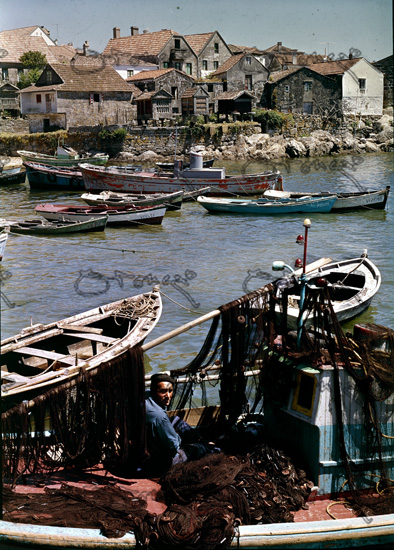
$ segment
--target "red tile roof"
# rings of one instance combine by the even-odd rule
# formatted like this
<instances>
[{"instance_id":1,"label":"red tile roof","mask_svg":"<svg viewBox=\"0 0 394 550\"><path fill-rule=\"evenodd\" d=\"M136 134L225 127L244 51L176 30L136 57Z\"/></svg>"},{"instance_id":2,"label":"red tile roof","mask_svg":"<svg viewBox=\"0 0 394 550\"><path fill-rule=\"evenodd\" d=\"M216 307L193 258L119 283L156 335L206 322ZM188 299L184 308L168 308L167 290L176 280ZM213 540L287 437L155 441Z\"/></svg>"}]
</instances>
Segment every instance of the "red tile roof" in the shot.
<instances>
[{"instance_id":1,"label":"red tile roof","mask_svg":"<svg viewBox=\"0 0 394 550\"><path fill-rule=\"evenodd\" d=\"M242 59L247 55L245 54L242 54L238 55L234 55L229 58L215 71L210 75L212 76L217 76L226 72L234 66Z\"/></svg>"},{"instance_id":2,"label":"red tile roof","mask_svg":"<svg viewBox=\"0 0 394 550\"><path fill-rule=\"evenodd\" d=\"M40 86L40 79L35 86L31 86L22 90L21 93L36 91L46 91L57 90L75 92L75 91L88 92L92 93L97 92L101 93L106 92L131 92L130 87L120 75L111 67L106 66L99 68L95 65L84 64L83 66L75 66L63 64L51 64L52 69L56 72L63 82L60 84L44 84Z\"/></svg>"},{"instance_id":3,"label":"red tile roof","mask_svg":"<svg viewBox=\"0 0 394 550\"><path fill-rule=\"evenodd\" d=\"M353 59L347 59L329 62L323 63L316 63L312 64L309 68L323 75L328 75L343 74L348 70L363 58L355 58Z\"/></svg>"},{"instance_id":4,"label":"red tile roof","mask_svg":"<svg viewBox=\"0 0 394 550\"><path fill-rule=\"evenodd\" d=\"M142 71L126 79L126 81L130 83L131 82L155 80L166 74L173 72L175 72L187 77L192 80L196 80L190 75L187 75L181 71L173 68L169 68L165 69L161 69Z\"/></svg>"},{"instance_id":5,"label":"red tile roof","mask_svg":"<svg viewBox=\"0 0 394 550\"><path fill-rule=\"evenodd\" d=\"M184 37L193 50L197 55L201 52L215 33L215 31L213 32L199 34L185 35Z\"/></svg>"},{"instance_id":6,"label":"red tile roof","mask_svg":"<svg viewBox=\"0 0 394 550\"><path fill-rule=\"evenodd\" d=\"M179 34L174 31L165 29L160 31L110 39L103 53L103 55L109 56L118 53L127 54L136 57L142 58L148 56L157 56L162 50L172 36L179 36Z\"/></svg>"}]
</instances>

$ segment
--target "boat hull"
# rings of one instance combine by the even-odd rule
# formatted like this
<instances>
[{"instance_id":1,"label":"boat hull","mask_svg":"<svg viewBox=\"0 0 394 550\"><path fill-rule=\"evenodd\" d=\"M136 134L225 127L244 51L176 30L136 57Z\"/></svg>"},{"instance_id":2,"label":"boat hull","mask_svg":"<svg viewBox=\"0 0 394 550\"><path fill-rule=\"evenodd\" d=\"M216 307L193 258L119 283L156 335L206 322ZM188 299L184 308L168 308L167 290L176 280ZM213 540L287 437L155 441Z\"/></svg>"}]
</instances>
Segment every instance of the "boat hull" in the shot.
<instances>
[{"instance_id":1,"label":"boat hull","mask_svg":"<svg viewBox=\"0 0 394 550\"><path fill-rule=\"evenodd\" d=\"M92 206L103 204L109 206L117 206L119 207L134 204L137 206L155 206L164 204L167 208L167 210L179 210L182 205L184 191L180 191L173 193L164 194L136 195L125 193L118 193L106 192L104 191L99 194L85 193L80 196L85 203Z\"/></svg>"},{"instance_id":2,"label":"boat hull","mask_svg":"<svg viewBox=\"0 0 394 550\"><path fill-rule=\"evenodd\" d=\"M105 165L109 158L109 155L100 155L93 157L75 157L68 158L27 151L21 150L17 152L24 162L30 162L43 164L51 166L62 167L66 167L77 166L81 163L88 162L94 165Z\"/></svg>"},{"instance_id":3,"label":"boat hull","mask_svg":"<svg viewBox=\"0 0 394 550\"><path fill-rule=\"evenodd\" d=\"M0 174L0 185L15 184L24 182L26 177L26 171L21 168L23 167L14 167L16 168L4 169Z\"/></svg>"},{"instance_id":4,"label":"boat hull","mask_svg":"<svg viewBox=\"0 0 394 550\"><path fill-rule=\"evenodd\" d=\"M79 232L104 231L106 226L108 217L104 216L102 217L92 218L85 221L72 221L68 223L64 221L59 222L55 220L52 222L46 221L28 220L10 225L10 229L11 233L41 235L61 235Z\"/></svg>"},{"instance_id":5,"label":"boat hull","mask_svg":"<svg viewBox=\"0 0 394 550\"><path fill-rule=\"evenodd\" d=\"M211 187L210 194L217 195L230 194L245 195L252 195L261 194L268 189L282 189L282 178L279 172L270 172L259 174L229 176L224 178L209 177L207 172L199 171L197 177L185 177L186 171L179 177L169 174L161 175L157 173L146 172L122 171L112 167L105 168L92 166L83 163L80 167L83 177L86 190L108 190L118 192L143 193L169 193L181 190L190 191L196 191L202 188Z\"/></svg>"},{"instance_id":6,"label":"boat hull","mask_svg":"<svg viewBox=\"0 0 394 550\"><path fill-rule=\"evenodd\" d=\"M37 205L35 211L48 220L69 221L86 221L95 218L108 217L107 224L116 225L154 225L161 224L163 218L166 212L166 207L162 205L144 208L113 209L104 205L101 207L69 207L65 205Z\"/></svg>"},{"instance_id":7,"label":"boat hull","mask_svg":"<svg viewBox=\"0 0 394 550\"><path fill-rule=\"evenodd\" d=\"M85 189L81 171L52 166L47 166L37 163L27 162L25 163L28 181L31 188L36 189L62 189L76 191L80 191Z\"/></svg>"},{"instance_id":8,"label":"boat hull","mask_svg":"<svg viewBox=\"0 0 394 550\"><path fill-rule=\"evenodd\" d=\"M0 261L2 261L5 250L6 245L8 238L8 232L6 231L0 231Z\"/></svg>"},{"instance_id":9,"label":"boat hull","mask_svg":"<svg viewBox=\"0 0 394 550\"><path fill-rule=\"evenodd\" d=\"M248 199L249 200L227 199L215 199L208 197L200 197L197 199L200 205L211 213L224 213L235 214L258 215L274 215L298 213L326 213L330 212L333 205L336 200L336 196L329 196L329 197L304 200L299 199L291 201L264 201Z\"/></svg>"},{"instance_id":10,"label":"boat hull","mask_svg":"<svg viewBox=\"0 0 394 550\"><path fill-rule=\"evenodd\" d=\"M337 199L332 208L332 212L342 212L355 210L359 209L363 210L381 210L385 209L390 190L390 186L386 186L388 187L375 191L348 193L337 193ZM291 198L296 198L307 195L310 196L319 197L327 196L329 193L302 193L290 192L289 194Z\"/></svg>"}]
</instances>

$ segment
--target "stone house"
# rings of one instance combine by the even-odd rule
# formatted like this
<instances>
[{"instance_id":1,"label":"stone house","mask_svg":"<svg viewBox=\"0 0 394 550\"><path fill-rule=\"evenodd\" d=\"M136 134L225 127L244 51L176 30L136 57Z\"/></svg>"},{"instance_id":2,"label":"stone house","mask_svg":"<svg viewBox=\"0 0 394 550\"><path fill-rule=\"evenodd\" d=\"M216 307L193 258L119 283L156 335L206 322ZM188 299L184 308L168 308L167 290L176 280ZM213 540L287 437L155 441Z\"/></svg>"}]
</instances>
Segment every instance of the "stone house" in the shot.
<instances>
[{"instance_id":1,"label":"stone house","mask_svg":"<svg viewBox=\"0 0 394 550\"><path fill-rule=\"evenodd\" d=\"M20 113L19 96L19 88L16 86L8 82L0 83L0 115L4 115L5 111L11 114L11 116L17 117Z\"/></svg>"},{"instance_id":2,"label":"stone house","mask_svg":"<svg viewBox=\"0 0 394 550\"><path fill-rule=\"evenodd\" d=\"M48 63L70 62L76 52L75 48L70 45L58 46L55 41L51 39L49 31L41 26L31 26L0 32L0 52L1 50L0 62L1 78L0 83L9 82L14 85L18 84L21 73L25 71L19 58L25 53L29 51L38 51L45 55Z\"/></svg>"},{"instance_id":3,"label":"stone house","mask_svg":"<svg viewBox=\"0 0 394 550\"><path fill-rule=\"evenodd\" d=\"M373 66L382 72L384 76L384 87L383 104L383 108L393 107L393 55L392 55L373 63Z\"/></svg>"},{"instance_id":4,"label":"stone house","mask_svg":"<svg viewBox=\"0 0 394 550\"><path fill-rule=\"evenodd\" d=\"M264 86L268 79L269 73L268 69L263 66L254 55L248 53L244 53L239 55L234 55L230 58L212 74L212 78L218 78L227 83L226 89L222 90L230 92L246 90L256 98L259 104L264 88Z\"/></svg>"},{"instance_id":5,"label":"stone house","mask_svg":"<svg viewBox=\"0 0 394 550\"><path fill-rule=\"evenodd\" d=\"M156 113L152 110L152 114L156 114L156 119L171 119L181 114L182 110L182 96L188 88L192 87L196 79L174 68L168 68L141 72L127 79L126 83L136 85L145 95L137 98L137 102L150 100L144 93L158 92L160 90L165 90L171 99L170 108L162 111L156 109ZM158 96L153 95L149 96L153 98ZM146 120L145 114L142 120Z\"/></svg>"},{"instance_id":6,"label":"stone house","mask_svg":"<svg viewBox=\"0 0 394 550\"><path fill-rule=\"evenodd\" d=\"M271 74L264 91L262 103L263 107L289 113L314 114L324 116L333 116L341 114L341 89L336 79L331 78L320 74L307 67L300 68L292 67L286 70L274 72Z\"/></svg>"},{"instance_id":7,"label":"stone house","mask_svg":"<svg viewBox=\"0 0 394 550\"><path fill-rule=\"evenodd\" d=\"M116 26L113 30L113 38L110 39L102 55L107 58L115 60L112 65L118 65L118 58L122 57L137 58L142 62L148 62L154 64L160 69L174 68L192 76L197 76L197 56L184 37L175 31L166 29L159 31L150 33L145 31L140 35L138 27L131 27L131 36L120 37L120 29ZM130 64L130 70L132 70L132 64Z\"/></svg>"},{"instance_id":8,"label":"stone house","mask_svg":"<svg viewBox=\"0 0 394 550\"><path fill-rule=\"evenodd\" d=\"M283 46L282 42L277 42L277 44L266 49L259 55L259 59L263 65L269 69L271 73L275 71L280 71L285 70L291 67L298 67L309 66L314 63L328 62L332 61L326 55L312 54L307 54L297 49L293 49Z\"/></svg>"},{"instance_id":9,"label":"stone house","mask_svg":"<svg viewBox=\"0 0 394 550\"><path fill-rule=\"evenodd\" d=\"M59 64L47 65L36 84L20 91L21 103L21 113L28 116L30 132L37 132L48 131L54 128L67 128L79 126L110 125L122 125L131 123L135 118L135 107L131 103L133 96L133 91L112 67L105 66L100 68L96 65L87 63L81 64Z\"/></svg>"},{"instance_id":10,"label":"stone house","mask_svg":"<svg viewBox=\"0 0 394 550\"><path fill-rule=\"evenodd\" d=\"M342 111L344 115L381 115L383 107L383 83L384 77L381 71L363 58L351 58L338 61L332 61L328 63L316 63L310 66L313 71L336 80L341 90Z\"/></svg>"},{"instance_id":11,"label":"stone house","mask_svg":"<svg viewBox=\"0 0 394 550\"><path fill-rule=\"evenodd\" d=\"M197 56L197 63L196 78L206 78L212 74L232 56L231 50L221 36L218 31L217 31L207 33L190 35L185 35L186 40L196 54Z\"/></svg>"}]
</instances>

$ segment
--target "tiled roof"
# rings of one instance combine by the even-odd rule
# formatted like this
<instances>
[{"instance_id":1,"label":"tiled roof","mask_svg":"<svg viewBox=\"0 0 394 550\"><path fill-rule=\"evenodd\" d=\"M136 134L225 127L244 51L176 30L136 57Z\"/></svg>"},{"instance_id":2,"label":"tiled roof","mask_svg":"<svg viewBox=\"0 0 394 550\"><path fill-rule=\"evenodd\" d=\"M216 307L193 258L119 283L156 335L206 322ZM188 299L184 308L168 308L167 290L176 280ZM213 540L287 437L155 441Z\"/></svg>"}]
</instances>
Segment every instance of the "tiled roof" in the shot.
<instances>
[{"instance_id":1,"label":"tiled roof","mask_svg":"<svg viewBox=\"0 0 394 550\"><path fill-rule=\"evenodd\" d=\"M307 66L316 63L331 62L331 60L324 55L304 54L299 54L295 51L295 55L291 54L275 54L275 59L282 65L292 65L294 60L294 65L301 66Z\"/></svg>"},{"instance_id":2,"label":"tiled roof","mask_svg":"<svg viewBox=\"0 0 394 550\"><path fill-rule=\"evenodd\" d=\"M215 33L215 32L204 33L200 34L186 35L184 37L193 50L197 55L201 52Z\"/></svg>"},{"instance_id":3,"label":"tiled roof","mask_svg":"<svg viewBox=\"0 0 394 550\"><path fill-rule=\"evenodd\" d=\"M166 69L162 69L142 71L126 79L127 82L138 82L142 81L155 80L159 78L164 75L168 74L172 72L178 73L182 75L187 77L192 80L196 80L193 77L176 69L172 68L168 68Z\"/></svg>"},{"instance_id":4,"label":"tiled roof","mask_svg":"<svg viewBox=\"0 0 394 550\"><path fill-rule=\"evenodd\" d=\"M242 91L231 91L223 92L216 97L217 100L233 100L237 99L242 95L247 95L252 99L256 99L254 95L249 92L245 90L240 90Z\"/></svg>"},{"instance_id":5,"label":"tiled roof","mask_svg":"<svg viewBox=\"0 0 394 550\"><path fill-rule=\"evenodd\" d=\"M299 51L296 49L289 48L282 45L275 44L275 45L263 50L264 53L277 53L284 54L288 53L290 54L294 51L298 54L303 54L304 52Z\"/></svg>"},{"instance_id":6,"label":"tiled roof","mask_svg":"<svg viewBox=\"0 0 394 550\"><path fill-rule=\"evenodd\" d=\"M63 64L51 64L52 69L56 72L63 82L62 84L47 84L44 82L40 87L40 78L35 86L31 86L22 90L21 93L36 91L46 91L57 90L74 92L78 91L91 93L96 92L131 92L130 87L118 73L111 67L106 66L98 69L97 66L85 64L81 67Z\"/></svg>"},{"instance_id":7,"label":"tiled roof","mask_svg":"<svg viewBox=\"0 0 394 550\"><path fill-rule=\"evenodd\" d=\"M233 54L247 53L256 55L260 55L264 52L256 47L238 46L237 45L229 44L228 46L232 53Z\"/></svg>"},{"instance_id":8,"label":"tiled roof","mask_svg":"<svg viewBox=\"0 0 394 550\"><path fill-rule=\"evenodd\" d=\"M323 75L328 75L343 74L348 70L363 58L355 58L353 59L347 59L329 62L323 63L316 63L312 64L309 68Z\"/></svg>"},{"instance_id":9,"label":"tiled roof","mask_svg":"<svg viewBox=\"0 0 394 550\"><path fill-rule=\"evenodd\" d=\"M243 54L239 55L234 55L227 59L216 71L211 74L211 76L217 76L226 72L234 66L242 59L246 56L246 54Z\"/></svg>"},{"instance_id":10,"label":"tiled roof","mask_svg":"<svg viewBox=\"0 0 394 550\"><path fill-rule=\"evenodd\" d=\"M7 53L0 58L2 62L15 64L20 63L19 58L25 53L29 51L39 51L45 55L48 63L55 63L63 60L72 58L76 51L72 46L49 46L41 36L29 36L37 27L37 26L32 27L26 27L12 30L0 31L0 50L4 50Z\"/></svg>"},{"instance_id":11,"label":"tiled roof","mask_svg":"<svg viewBox=\"0 0 394 550\"><path fill-rule=\"evenodd\" d=\"M136 57L157 56L162 50L172 36L179 36L179 34L174 31L165 29L160 31L110 39L102 54L107 56L116 54L118 52Z\"/></svg>"},{"instance_id":12,"label":"tiled roof","mask_svg":"<svg viewBox=\"0 0 394 550\"><path fill-rule=\"evenodd\" d=\"M292 66L285 70L277 71L271 73L267 82L267 84L271 83L276 82L302 69L301 67Z\"/></svg>"}]
</instances>

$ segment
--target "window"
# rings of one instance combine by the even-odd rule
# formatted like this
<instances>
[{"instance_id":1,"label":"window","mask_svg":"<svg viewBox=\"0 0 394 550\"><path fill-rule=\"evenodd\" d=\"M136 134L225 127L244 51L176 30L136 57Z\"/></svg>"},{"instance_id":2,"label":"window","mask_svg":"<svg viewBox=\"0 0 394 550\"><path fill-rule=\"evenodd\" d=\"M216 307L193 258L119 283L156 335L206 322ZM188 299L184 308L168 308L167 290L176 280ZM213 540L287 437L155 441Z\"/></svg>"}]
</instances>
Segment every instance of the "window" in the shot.
<instances>
[{"instance_id":1,"label":"window","mask_svg":"<svg viewBox=\"0 0 394 550\"><path fill-rule=\"evenodd\" d=\"M303 105L303 114L313 114L313 103L311 102L304 102Z\"/></svg>"},{"instance_id":2,"label":"window","mask_svg":"<svg viewBox=\"0 0 394 550\"><path fill-rule=\"evenodd\" d=\"M8 68L2 68L2 80L7 80L9 79Z\"/></svg>"},{"instance_id":3,"label":"window","mask_svg":"<svg viewBox=\"0 0 394 550\"><path fill-rule=\"evenodd\" d=\"M245 58L246 64L251 65L251 58L252 57L248 56Z\"/></svg>"},{"instance_id":4,"label":"window","mask_svg":"<svg viewBox=\"0 0 394 550\"><path fill-rule=\"evenodd\" d=\"M127 78L129 78L133 76L134 74L134 70L127 70Z\"/></svg>"},{"instance_id":5,"label":"window","mask_svg":"<svg viewBox=\"0 0 394 550\"><path fill-rule=\"evenodd\" d=\"M359 86L359 90L361 93L365 93L366 89L366 79L362 78L361 78L359 79L358 80Z\"/></svg>"},{"instance_id":6,"label":"window","mask_svg":"<svg viewBox=\"0 0 394 550\"><path fill-rule=\"evenodd\" d=\"M171 87L171 95L172 95L174 99L178 99L178 88L176 87Z\"/></svg>"},{"instance_id":7,"label":"window","mask_svg":"<svg viewBox=\"0 0 394 550\"><path fill-rule=\"evenodd\" d=\"M192 75L192 64L190 63L186 63L186 74L191 75Z\"/></svg>"},{"instance_id":8,"label":"window","mask_svg":"<svg viewBox=\"0 0 394 550\"><path fill-rule=\"evenodd\" d=\"M203 70L208 70L208 62L207 60L203 60L203 68L202 66Z\"/></svg>"},{"instance_id":9,"label":"window","mask_svg":"<svg viewBox=\"0 0 394 550\"><path fill-rule=\"evenodd\" d=\"M214 61L213 64L214 70L217 70L219 67L219 63L218 61Z\"/></svg>"},{"instance_id":10,"label":"window","mask_svg":"<svg viewBox=\"0 0 394 550\"><path fill-rule=\"evenodd\" d=\"M304 84L304 91L307 92L312 90L312 82L310 81L305 81Z\"/></svg>"},{"instance_id":11,"label":"window","mask_svg":"<svg viewBox=\"0 0 394 550\"><path fill-rule=\"evenodd\" d=\"M316 378L312 374L308 374L304 372L298 372L296 380L296 388L294 393L294 397L292 405L292 409L302 413L308 416L312 416L314 400L316 391L316 387L317 383Z\"/></svg>"},{"instance_id":12,"label":"window","mask_svg":"<svg viewBox=\"0 0 394 550\"><path fill-rule=\"evenodd\" d=\"M52 83L52 78L53 76L52 71L48 70L46 73L46 81L48 84Z\"/></svg>"},{"instance_id":13,"label":"window","mask_svg":"<svg viewBox=\"0 0 394 550\"><path fill-rule=\"evenodd\" d=\"M214 53L219 53L219 43L214 43Z\"/></svg>"},{"instance_id":14,"label":"window","mask_svg":"<svg viewBox=\"0 0 394 550\"><path fill-rule=\"evenodd\" d=\"M208 92L213 92L213 84L208 84Z\"/></svg>"},{"instance_id":15,"label":"window","mask_svg":"<svg viewBox=\"0 0 394 550\"><path fill-rule=\"evenodd\" d=\"M287 92L291 91L290 90L290 86L289 85L285 85L284 87L284 91Z\"/></svg>"},{"instance_id":16,"label":"window","mask_svg":"<svg viewBox=\"0 0 394 550\"><path fill-rule=\"evenodd\" d=\"M36 103L42 103L42 98L41 94L37 94L36 97Z\"/></svg>"},{"instance_id":17,"label":"window","mask_svg":"<svg viewBox=\"0 0 394 550\"><path fill-rule=\"evenodd\" d=\"M176 38L175 40L174 38L174 45L175 49L180 49L181 45L181 43L180 39Z\"/></svg>"},{"instance_id":18,"label":"window","mask_svg":"<svg viewBox=\"0 0 394 550\"><path fill-rule=\"evenodd\" d=\"M253 83L252 80L252 75L245 75L245 89L248 90L252 90Z\"/></svg>"},{"instance_id":19,"label":"window","mask_svg":"<svg viewBox=\"0 0 394 550\"><path fill-rule=\"evenodd\" d=\"M103 101L103 95L98 93L91 93L90 96L90 104L97 103L99 103Z\"/></svg>"},{"instance_id":20,"label":"window","mask_svg":"<svg viewBox=\"0 0 394 550\"><path fill-rule=\"evenodd\" d=\"M19 83L20 81L21 75L25 74L24 73L24 70L22 69L18 69L17 80Z\"/></svg>"},{"instance_id":21,"label":"window","mask_svg":"<svg viewBox=\"0 0 394 550\"><path fill-rule=\"evenodd\" d=\"M178 62L175 62L174 65L175 69L180 70L181 72L182 68L182 63Z\"/></svg>"},{"instance_id":22,"label":"window","mask_svg":"<svg viewBox=\"0 0 394 550\"><path fill-rule=\"evenodd\" d=\"M164 69L169 68L169 62L163 62L163 67Z\"/></svg>"}]
</instances>

